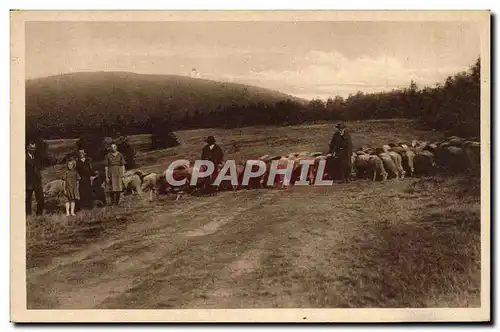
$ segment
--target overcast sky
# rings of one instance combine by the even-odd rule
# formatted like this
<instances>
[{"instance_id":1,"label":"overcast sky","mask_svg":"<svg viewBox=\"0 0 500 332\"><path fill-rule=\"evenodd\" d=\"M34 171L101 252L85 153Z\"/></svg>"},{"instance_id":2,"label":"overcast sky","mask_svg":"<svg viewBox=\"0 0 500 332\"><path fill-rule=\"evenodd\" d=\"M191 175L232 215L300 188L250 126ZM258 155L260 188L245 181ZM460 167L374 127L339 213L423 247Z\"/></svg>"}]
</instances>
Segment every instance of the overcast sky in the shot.
<instances>
[{"instance_id":1,"label":"overcast sky","mask_svg":"<svg viewBox=\"0 0 500 332\"><path fill-rule=\"evenodd\" d=\"M475 62L480 53L479 31L472 23L462 22L221 22L138 22L131 23L43 22L27 22L26 27L26 77L32 78L79 71L128 71L138 73L171 74L251 84L306 98L326 98L337 95L346 96L350 93L380 91L406 85L413 79L421 86L443 82L447 76L466 69Z\"/></svg>"}]
</instances>

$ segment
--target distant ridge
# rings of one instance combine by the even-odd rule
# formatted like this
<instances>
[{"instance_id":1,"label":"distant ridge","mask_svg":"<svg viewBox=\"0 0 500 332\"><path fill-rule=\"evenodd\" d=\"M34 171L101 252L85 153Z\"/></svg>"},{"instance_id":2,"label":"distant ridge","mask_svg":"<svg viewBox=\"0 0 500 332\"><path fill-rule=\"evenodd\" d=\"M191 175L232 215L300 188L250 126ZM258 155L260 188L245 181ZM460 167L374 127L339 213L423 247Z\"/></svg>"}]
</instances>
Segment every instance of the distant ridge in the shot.
<instances>
[{"instance_id":1,"label":"distant ridge","mask_svg":"<svg viewBox=\"0 0 500 332\"><path fill-rule=\"evenodd\" d=\"M306 103L306 100L279 92L259 87L235 83L220 82L206 79L171 75L139 74L127 72L79 72L26 80L26 111L28 119L34 117L47 116L68 120L77 116L91 119L93 115L101 115L105 113L112 117L119 115L127 115L140 116L169 112L175 117L183 116L187 112L201 111L209 109L216 109L233 104L244 105L254 102L274 103L287 99Z\"/></svg>"},{"instance_id":2,"label":"distant ridge","mask_svg":"<svg viewBox=\"0 0 500 332\"><path fill-rule=\"evenodd\" d=\"M77 128L117 123L119 117L126 123L144 124L149 118L167 117L174 123L188 116L203 114L209 115L235 105L239 106L254 105L271 105L281 101L289 100L305 105L307 100L276 91L254 86L236 83L220 82L206 79L172 75L140 74L128 72L104 72L81 72L64 74L26 80L26 123L29 128L37 127L39 131L52 136L51 132L65 132L65 127ZM80 134L72 129L72 134ZM261 109L257 106L256 111Z\"/></svg>"}]
</instances>

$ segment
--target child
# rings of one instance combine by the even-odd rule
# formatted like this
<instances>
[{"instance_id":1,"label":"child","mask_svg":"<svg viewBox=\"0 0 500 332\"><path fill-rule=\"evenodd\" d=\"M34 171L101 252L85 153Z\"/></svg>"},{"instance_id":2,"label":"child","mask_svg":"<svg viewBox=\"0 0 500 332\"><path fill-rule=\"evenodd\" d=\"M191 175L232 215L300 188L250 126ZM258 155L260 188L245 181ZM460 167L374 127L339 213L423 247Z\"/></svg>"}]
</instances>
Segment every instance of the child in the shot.
<instances>
[{"instance_id":1,"label":"child","mask_svg":"<svg viewBox=\"0 0 500 332\"><path fill-rule=\"evenodd\" d=\"M75 211L75 200L80 200L79 189L79 183L80 177L76 170L76 161L74 158L70 158L67 163L67 169L63 177L64 183L64 193L68 201L65 203L66 209L66 216L75 216L74 209Z\"/></svg>"}]
</instances>

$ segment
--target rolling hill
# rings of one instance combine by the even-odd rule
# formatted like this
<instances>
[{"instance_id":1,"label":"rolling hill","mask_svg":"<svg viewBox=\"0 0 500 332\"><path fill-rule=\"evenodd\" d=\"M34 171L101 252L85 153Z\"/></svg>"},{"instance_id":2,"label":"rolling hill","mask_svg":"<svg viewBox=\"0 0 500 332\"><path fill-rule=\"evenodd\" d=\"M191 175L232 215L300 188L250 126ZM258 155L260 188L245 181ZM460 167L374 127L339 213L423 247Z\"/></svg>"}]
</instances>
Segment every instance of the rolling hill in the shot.
<instances>
[{"instance_id":1,"label":"rolling hill","mask_svg":"<svg viewBox=\"0 0 500 332\"><path fill-rule=\"evenodd\" d=\"M99 125L102 121L113 122L120 116L126 123L130 121L142 123L149 117L164 116L166 112L173 120L183 118L186 114L214 112L232 105L244 105L261 103L274 104L279 101L290 100L301 103L307 101L286 94L254 86L169 75L150 75L125 72L81 72L26 80L26 115L28 125L35 124L41 130L45 132L58 127L73 126L94 124Z\"/></svg>"}]
</instances>

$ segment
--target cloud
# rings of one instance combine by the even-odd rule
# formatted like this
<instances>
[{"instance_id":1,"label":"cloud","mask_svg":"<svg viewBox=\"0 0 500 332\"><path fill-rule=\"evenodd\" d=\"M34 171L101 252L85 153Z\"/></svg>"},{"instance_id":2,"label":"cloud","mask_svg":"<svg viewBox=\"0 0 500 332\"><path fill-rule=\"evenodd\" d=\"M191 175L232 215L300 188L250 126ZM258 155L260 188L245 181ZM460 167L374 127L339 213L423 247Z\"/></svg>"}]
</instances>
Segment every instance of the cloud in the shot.
<instances>
[{"instance_id":1,"label":"cloud","mask_svg":"<svg viewBox=\"0 0 500 332\"><path fill-rule=\"evenodd\" d=\"M396 58L389 56L376 57L364 56L350 59L338 52L326 52L313 50L308 52L302 59L298 59L301 65L295 70L252 70L240 75L228 74L211 75L223 80L250 83L258 83L258 85L307 98L325 98L336 95L347 96L358 91L369 92L385 91L408 86L412 79L420 85L433 85L443 80L448 76L467 68L458 67L424 68L414 68L406 67Z\"/></svg>"},{"instance_id":2,"label":"cloud","mask_svg":"<svg viewBox=\"0 0 500 332\"><path fill-rule=\"evenodd\" d=\"M348 57L337 51L325 51L313 50L288 54L270 50L239 48L226 46L186 44L177 46L174 50L165 45L146 44L142 45L108 43L100 46L101 52L83 51L75 55L73 51L66 57L67 61L59 61L53 66L57 71L64 72L63 68L68 68L72 71L87 70L94 68L106 68L106 70L128 70L140 73L157 73L183 75L221 81L242 83L264 87L308 99L315 98L325 99L337 95L344 97L359 91L370 93L390 90L410 85L411 80L416 81L419 86L436 84L445 80L449 76L468 68L453 66L437 67L435 63L419 63L418 67L411 67L408 61L391 56L374 56L366 55L355 57ZM36 68L49 68L51 64L38 61ZM31 67L27 66L28 71L33 71Z\"/></svg>"}]
</instances>

